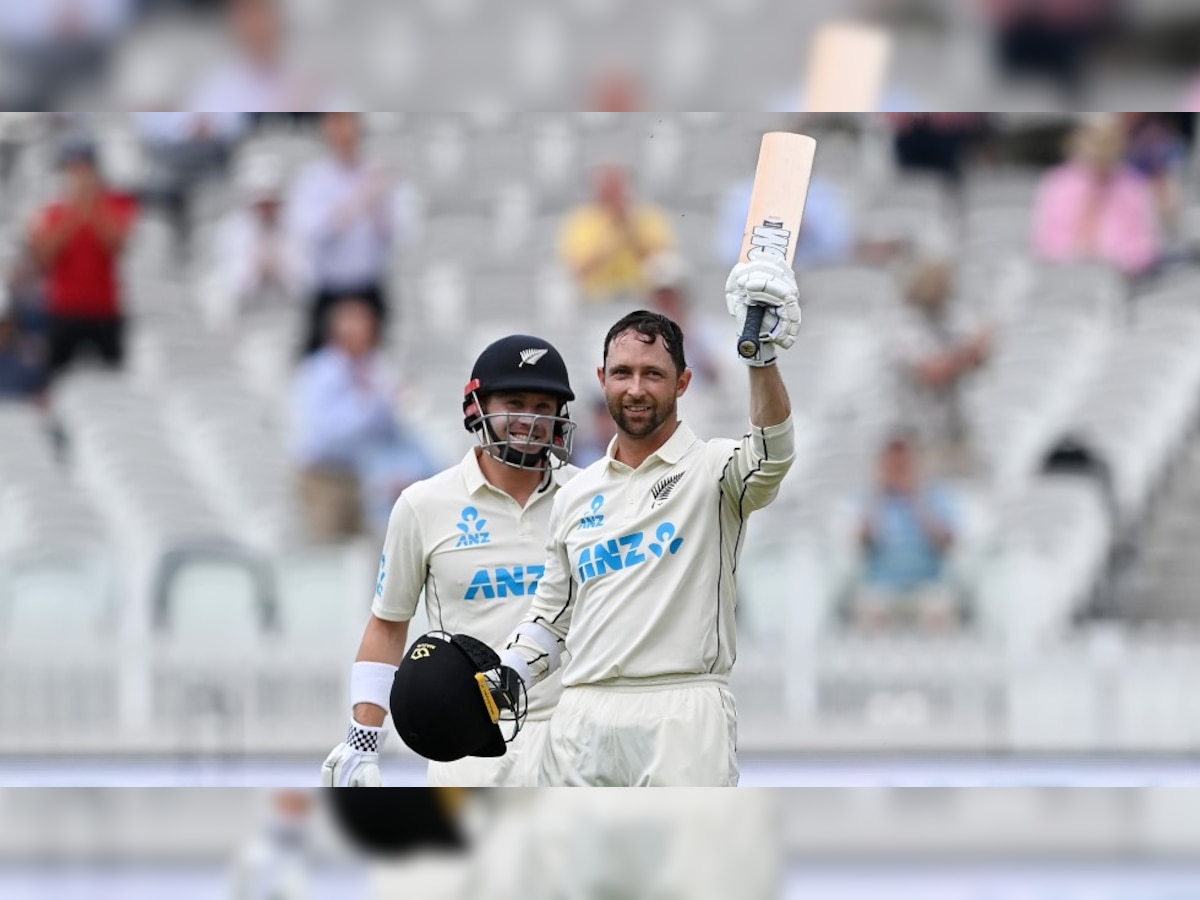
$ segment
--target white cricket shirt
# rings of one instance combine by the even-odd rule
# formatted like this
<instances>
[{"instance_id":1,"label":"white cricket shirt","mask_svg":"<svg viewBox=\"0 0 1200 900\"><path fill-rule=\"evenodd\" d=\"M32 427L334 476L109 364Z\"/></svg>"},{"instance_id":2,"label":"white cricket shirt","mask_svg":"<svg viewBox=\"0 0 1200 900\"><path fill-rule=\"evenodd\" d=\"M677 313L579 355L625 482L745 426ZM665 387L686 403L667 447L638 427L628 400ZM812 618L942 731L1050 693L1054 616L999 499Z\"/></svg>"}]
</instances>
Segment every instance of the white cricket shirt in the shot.
<instances>
[{"instance_id":1,"label":"white cricket shirt","mask_svg":"<svg viewBox=\"0 0 1200 900\"><path fill-rule=\"evenodd\" d=\"M549 555L528 619L540 623L563 641L570 656L561 678L565 686L626 680L729 673L736 655L735 616L735 572L748 514L771 503L794 458L794 427L791 419L774 427L754 428L741 440L699 440L684 422L664 445L635 470L608 455L579 473L556 497L550 526ZM527 661L535 681L548 673L548 656L525 634L509 644Z\"/></svg>"},{"instance_id":2,"label":"white cricket shirt","mask_svg":"<svg viewBox=\"0 0 1200 900\"><path fill-rule=\"evenodd\" d=\"M411 620L423 593L430 627L453 633L466 633L493 647L502 647L511 632L525 616L544 569L547 534L554 496L580 470L567 466L554 470L549 487L532 495L526 508L486 480L473 448L458 465L410 486L398 498L390 517L372 610L377 618L395 622ZM562 691L558 678L551 678L529 690L529 718L547 718Z\"/></svg>"}]
</instances>

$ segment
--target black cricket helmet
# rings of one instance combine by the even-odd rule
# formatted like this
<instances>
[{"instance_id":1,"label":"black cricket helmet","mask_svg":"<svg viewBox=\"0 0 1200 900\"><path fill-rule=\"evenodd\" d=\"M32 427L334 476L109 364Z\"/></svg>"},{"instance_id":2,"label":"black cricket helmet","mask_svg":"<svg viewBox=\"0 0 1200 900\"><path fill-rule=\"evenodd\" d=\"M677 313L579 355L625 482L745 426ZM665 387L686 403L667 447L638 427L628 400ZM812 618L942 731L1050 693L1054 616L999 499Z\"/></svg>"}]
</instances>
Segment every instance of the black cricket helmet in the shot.
<instances>
[{"instance_id":1,"label":"black cricket helmet","mask_svg":"<svg viewBox=\"0 0 1200 900\"><path fill-rule=\"evenodd\" d=\"M522 686L511 692L499 677L500 659L494 650L470 635L430 632L415 640L396 671L389 699L390 710L397 733L408 747L426 759L449 763L467 756L498 757L506 754L507 744L519 733L527 712L527 697Z\"/></svg>"},{"instance_id":2,"label":"black cricket helmet","mask_svg":"<svg viewBox=\"0 0 1200 900\"><path fill-rule=\"evenodd\" d=\"M537 469L562 465L570 458L575 424L570 419L567 404L575 398L570 386L566 365L558 351L546 340L531 335L515 334L496 341L485 348L476 361L464 391L464 427L476 436L484 450L497 459L516 468ZM484 409L487 397L498 392L533 392L551 395L559 399L556 415L539 415L504 411L488 413ZM512 438L514 426L528 439L517 441Z\"/></svg>"}]
</instances>

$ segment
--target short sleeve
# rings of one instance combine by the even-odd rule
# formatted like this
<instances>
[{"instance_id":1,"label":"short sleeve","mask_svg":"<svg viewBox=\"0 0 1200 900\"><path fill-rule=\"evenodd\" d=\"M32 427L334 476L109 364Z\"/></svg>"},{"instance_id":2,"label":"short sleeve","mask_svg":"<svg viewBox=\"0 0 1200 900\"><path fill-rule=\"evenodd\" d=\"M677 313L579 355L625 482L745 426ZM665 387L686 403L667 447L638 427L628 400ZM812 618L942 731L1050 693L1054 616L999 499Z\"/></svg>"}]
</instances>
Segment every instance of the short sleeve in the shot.
<instances>
[{"instance_id":1,"label":"short sleeve","mask_svg":"<svg viewBox=\"0 0 1200 900\"><path fill-rule=\"evenodd\" d=\"M428 566L418 515L407 497L402 494L392 509L382 553L372 606L372 614L379 619L397 622L408 622L414 615L426 581Z\"/></svg>"}]
</instances>

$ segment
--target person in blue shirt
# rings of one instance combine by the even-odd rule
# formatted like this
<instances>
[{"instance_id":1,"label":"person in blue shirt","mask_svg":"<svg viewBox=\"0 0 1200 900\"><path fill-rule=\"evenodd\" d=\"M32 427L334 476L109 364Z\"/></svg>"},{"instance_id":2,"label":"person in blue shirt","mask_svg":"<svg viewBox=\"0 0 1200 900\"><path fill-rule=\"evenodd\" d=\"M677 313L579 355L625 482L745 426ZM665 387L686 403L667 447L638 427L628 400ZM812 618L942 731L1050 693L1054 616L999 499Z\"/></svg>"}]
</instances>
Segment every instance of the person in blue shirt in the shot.
<instances>
[{"instance_id":1,"label":"person in blue shirt","mask_svg":"<svg viewBox=\"0 0 1200 900\"><path fill-rule=\"evenodd\" d=\"M848 262L853 257L856 247L855 225L848 199L837 185L818 174L813 176L805 204L805 213L793 264L797 267ZM741 248L753 187L752 178L733 186L721 201L718 223L716 258L731 263L736 261Z\"/></svg>"},{"instance_id":2,"label":"person in blue shirt","mask_svg":"<svg viewBox=\"0 0 1200 900\"><path fill-rule=\"evenodd\" d=\"M438 471L437 462L398 417L399 384L378 351L379 315L368 302L351 298L339 302L329 313L329 340L300 366L293 382L291 396L292 428L291 453L300 471L300 485L311 538L320 542L336 542L366 533L369 526L377 530L384 529L392 504L406 486Z\"/></svg>"},{"instance_id":3,"label":"person in blue shirt","mask_svg":"<svg viewBox=\"0 0 1200 900\"><path fill-rule=\"evenodd\" d=\"M945 629L954 623L956 608L954 592L946 576L947 559L954 545L957 520L954 498L946 486L922 478L913 437L907 432L898 432L888 440L880 456L877 487L865 504L859 534L862 557L862 577L853 606L854 623L869 630L913 623L928 629Z\"/></svg>"}]
</instances>

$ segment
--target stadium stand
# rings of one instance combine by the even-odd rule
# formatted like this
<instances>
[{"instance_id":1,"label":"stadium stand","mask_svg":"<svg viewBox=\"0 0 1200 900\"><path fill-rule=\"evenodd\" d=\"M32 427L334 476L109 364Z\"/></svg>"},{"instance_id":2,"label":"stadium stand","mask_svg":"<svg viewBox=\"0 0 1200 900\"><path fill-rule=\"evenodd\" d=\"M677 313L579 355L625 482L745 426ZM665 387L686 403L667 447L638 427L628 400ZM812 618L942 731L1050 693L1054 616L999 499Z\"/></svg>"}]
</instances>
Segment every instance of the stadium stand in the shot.
<instances>
[{"instance_id":1,"label":"stadium stand","mask_svg":"<svg viewBox=\"0 0 1200 900\"><path fill-rule=\"evenodd\" d=\"M797 462L776 504L752 522L741 570L741 645L736 673L746 748L798 753L819 748L1181 750L1197 745L1193 676L1200 665L1200 641L1174 624L1196 619L1194 552L1200 525L1195 425L1200 387L1200 271L1182 264L1135 288L1096 263L1048 266L1028 257L1029 217L1039 169L971 167L961 191L869 161L888 157L886 132L839 125L817 170L853 188L859 237L875 240L936 232L949 243L957 303L974 305L998 324L997 352L964 394L971 438L987 476L960 485L967 523L951 569L971 601L967 624L954 634L857 635L841 613L857 550L848 506L870 486L876 450L894 415L889 339L904 303L900 271L855 261L801 272L805 324L782 368L801 428ZM319 753L342 726L348 662L367 608L377 547L370 539L331 549L305 546L286 446L286 395L303 321L300 309L247 318L231 336L204 329L201 262L176 260L165 219L147 209L133 237L125 271L132 315L131 355L123 372L72 371L55 385L48 409L0 405L0 746L4 752ZM390 267L395 318L385 348L405 376L406 413L446 464L465 451L460 392L474 350L504 332L538 331L559 344L581 397L592 386L603 335L620 310L583 305L556 261L556 231L564 213L587 194L590 165L617 158L635 166L640 190L669 211L694 269L690 300L703 327L727 328L719 295L726 264L712 257L719 202L727 187L744 179L760 131L788 123L779 117L655 113L608 120L567 113L486 117L372 114L368 152L395 165L411 192L401 210L409 229ZM47 138L26 146L7 185L0 246L14 246L29 211L54 188ZM292 173L321 151L310 127L270 122L255 130L237 154L272 154ZM684 411L703 436L738 435L745 426L740 383L685 398ZM133 184L142 166L129 120L116 114L96 117L105 164ZM229 183L203 186L192 211L198 243L235 199ZM1068 437L1103 460L1109 481L1046 466ZM1094 622L1095 601L1118 586L1117 624ZM1113 551L1130 543L1139 550L1130 569L1114 576ZM47 427L52 416L66 438L60 447Z\"/></svg>"}]
</instances>

